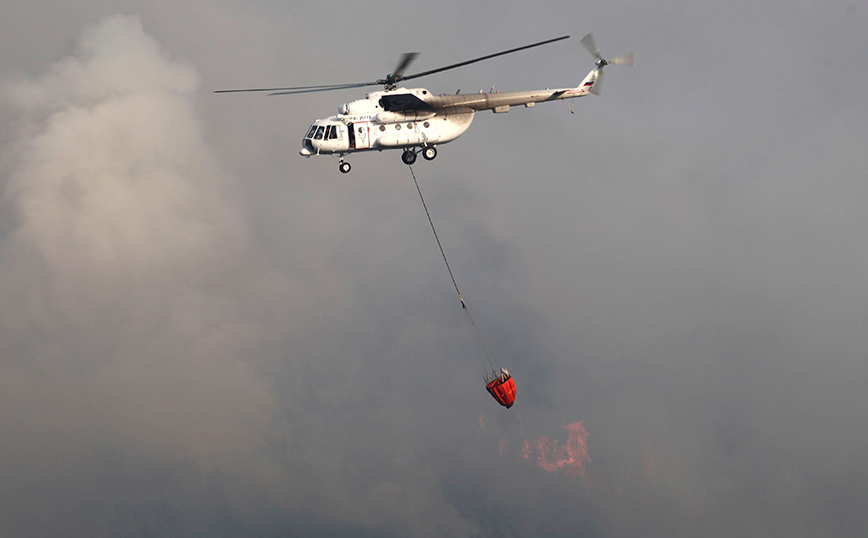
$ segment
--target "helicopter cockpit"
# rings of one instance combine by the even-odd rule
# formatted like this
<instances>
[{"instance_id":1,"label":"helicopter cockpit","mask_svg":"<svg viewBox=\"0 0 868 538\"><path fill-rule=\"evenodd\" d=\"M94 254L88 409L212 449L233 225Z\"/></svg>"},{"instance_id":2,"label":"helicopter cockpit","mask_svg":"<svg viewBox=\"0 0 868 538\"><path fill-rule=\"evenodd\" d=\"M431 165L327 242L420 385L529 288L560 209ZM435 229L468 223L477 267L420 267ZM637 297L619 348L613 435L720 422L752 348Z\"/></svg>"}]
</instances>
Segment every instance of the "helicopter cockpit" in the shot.
<instances>
[{"instance_id":1,"label":"helicopter cockpit","mask_svg":"<svg viewBox=\"0 0 868 538\"><path fill-rule=\"evenodd\" d=\"M302 148L299 153L305 157L317 154L326 154L342 152L348 149L350 145L348 139L346 126L341 122L330 120L317 120L310 127L302 143Z\"/></svg>"}]
</instances>

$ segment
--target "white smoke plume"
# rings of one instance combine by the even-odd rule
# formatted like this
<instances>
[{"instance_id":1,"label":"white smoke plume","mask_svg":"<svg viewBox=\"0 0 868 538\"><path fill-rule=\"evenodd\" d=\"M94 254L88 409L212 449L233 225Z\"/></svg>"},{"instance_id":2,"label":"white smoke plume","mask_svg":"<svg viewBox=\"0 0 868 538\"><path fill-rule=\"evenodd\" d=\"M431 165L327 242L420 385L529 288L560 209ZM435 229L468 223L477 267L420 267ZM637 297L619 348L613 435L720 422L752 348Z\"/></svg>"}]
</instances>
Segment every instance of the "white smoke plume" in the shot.
<instances>
[{"instance_id":1,"label":"white smoke plume","mask_svg":"<svg viewBox=\"0 0 868 538\"><path fill-rule=\"evenodd\" d=\"M273 386L271 374L297 359L287 355L288 343L321 324L311 307L315 293L348 302L337 277L326 269L301 281L278 269L257 241L243 204L232 192L238 185L224 175L205 141L197 115L198 75L192 67L170 57L134 17L110 16L85 31L75 54L35 77L5 83L4 105L17 123L0 161L0 408L0 480L13 499L0 510L0 529L20 535L88 536L121 532L178 535L223 520L221 514L232 513L240 526L265 506L281 521L299 513L312 521L338 519L349 528L397 525L414 535L433 535L433 529L448 528L466 536L473 526L437 494L436 476L409 468L413 478L359 474L357 456L344 458L347 449L314 421L286 423L287 412L298 419L316 412L307 405L294 410L294 392L328 393L339 409L354 397L341 386L320 386L336 368L320 360L303 359L300 375L290 376L299 387ZM324 355L315 344L298 342L308 355Z\"/></svg>"},{"instance_id":2,"label":"white smoke plume","mask_svg":"<svg viewBox=\"0 0 868 538\"><path fill-rule=\"evenodd\" d=\"M235 205L201 134L193 99L199 83L195 69L169 57L135 17L109 16L85 32L76 55L59 62L40 78L7 84L6 97L20 119L17 139L2 152L2 237L0 241L0 374L4 446L47 447L25 457L35 471L55 457L72 461L101 450L132 446L148 459L191 459L206 468L226 467L241 454L255 454L273 412L274 400L267 382L256 370L265 359L255 353L270 336L263 312L286 298L288 281L271 269L250 239L242 213ZM62 455L47 454L58 444L67 447Z\"/></svg>"}]
</instances>

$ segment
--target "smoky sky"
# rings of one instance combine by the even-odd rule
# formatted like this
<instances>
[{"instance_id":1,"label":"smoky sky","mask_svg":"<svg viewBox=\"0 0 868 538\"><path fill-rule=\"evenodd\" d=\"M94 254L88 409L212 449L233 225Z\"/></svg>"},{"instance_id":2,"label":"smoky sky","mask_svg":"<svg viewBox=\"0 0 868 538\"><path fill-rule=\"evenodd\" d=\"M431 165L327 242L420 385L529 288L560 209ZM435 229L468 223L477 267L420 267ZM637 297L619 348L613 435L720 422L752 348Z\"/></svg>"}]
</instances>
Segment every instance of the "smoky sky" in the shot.
<instances>
[{"instance_id":1,"label":"smoky sky","mask_svg":"<svg viewBox=\"0 0 868 538\"><path fill-rule=\"evenodd\" d=\"M855 4L731 3L719 6L626 2L338 3L88 1L70 7L47 2L0 6L0 486L0 533L4 536L861 536L868 528L868 400L868 280L868 186L865 9ZM578 39L592 31L605 57L633 51L637 67L608 66L601 95L560 103L476 115L469 132L413 167L456 279L495 363L512 371L518 388L516 405L505 411L485 392L467 324L408 170L395 151L351 155L348 176L329 157L301 158L300 140L312 120L329 116L365 90L278 97L212 94L224 88L327 84L375 80L390 72L404 51L420 51L411 73L571 33L572 39L413 81L437 94L575 86L594 65ZM539 438L563 448L578 421L587 432L586 476L540 466L532 446Z\"/></svg>"}]
</instances>

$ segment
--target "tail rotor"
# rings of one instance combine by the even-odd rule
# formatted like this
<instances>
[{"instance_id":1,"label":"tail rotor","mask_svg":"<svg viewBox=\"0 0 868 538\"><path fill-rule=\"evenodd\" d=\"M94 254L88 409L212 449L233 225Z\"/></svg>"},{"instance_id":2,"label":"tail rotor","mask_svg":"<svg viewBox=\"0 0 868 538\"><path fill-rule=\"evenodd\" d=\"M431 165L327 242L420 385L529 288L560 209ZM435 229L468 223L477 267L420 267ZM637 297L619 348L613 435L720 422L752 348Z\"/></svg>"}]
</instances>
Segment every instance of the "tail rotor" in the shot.
<instances>
[{"instance_id":1,"label":"tail rotor","mask_svg":"<svg viewBox=\"0 0 868 538\"><path fill-rule=\"evenodd\" d=\"M603 68L607 65L622 65L635 66L634 57L632 53L614 57L607 60L601 56L600 51L595 42L593 35L590 33L581 39L581 42L596 59L596 65L598 69L598 74L591 92L599 96L603 77Z\"/></svg>"}]
</instances>

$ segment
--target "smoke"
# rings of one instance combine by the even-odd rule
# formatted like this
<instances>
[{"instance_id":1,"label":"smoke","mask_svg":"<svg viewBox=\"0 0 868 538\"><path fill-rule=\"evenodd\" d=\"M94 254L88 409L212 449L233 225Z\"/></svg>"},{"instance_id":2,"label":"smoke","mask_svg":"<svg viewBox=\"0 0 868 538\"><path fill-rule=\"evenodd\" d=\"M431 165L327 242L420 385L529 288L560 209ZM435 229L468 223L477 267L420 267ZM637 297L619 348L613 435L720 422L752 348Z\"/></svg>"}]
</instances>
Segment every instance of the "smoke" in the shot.
<instances>
[{"instance_id":1,"label":"smoke","mask_svg":"<svg viewBox=\"0 0 868 538\"><path fill-rule=\"evenodd\" d=\"M439 496L436 472L407 463L373 480L356 453L333 440L354 437L342 420L327 429L310 406L323 400L332 403L320 413L335 419L355 396L335 384L334 366L322 360L329 353L299 336L311 330L322 332L320 317L307 315L318 289L321 298L341 293L340 276L326 270L302 280L278 269L258 241L231 179L223 174L203 137L196 106L198 79L195 69L168 56L135 18L113 16L86 30L75 54L35 78L6 83L4 102L18 122L13 140L2 150L0 244L0 442L4 448L0 469L5 502L0 512L0 528L17 535L91 535L95 533L220 534L229 520L235 529L318 528L327 520L351 528L396 525L414 535L430 535L442 528L466 536L474 526ZM295 252L307 264L308 253L303 247Z\"/></svg>"},{"instance_id":2,"label":"smoke","mask_svg":"<svg viewBox=\"0 0 868 538\"><path fill-rule=\"evenodd\" d=\"M629 16L594 32L617 52L633 50L644 59L634 71L616 71L603 99L583 101L575 117L553 105L481 121L419 176L457 277L496 356L519 380L527 438L514 433L516 414L499 410L472 373L472 346L406 167L391 153L358 155L347 179L325 160L298 158L295 131L360 93L312 94L304 99L205 98L196 70L173 55L192 60L210 89L240 85L317 83L389 69L395 43L417 43L432 67L460 60L479 35L452 29L449 48L441 49L442 28L404 30L360 7L339 18L318 6L157 2L114 4L112 9L141 12L145 28L156 28L162 48L133 17L111 17L86 30L76 49L61 49L81 22L107 9L105 1L66 8L17 7L5 18L0 115L0 532L5 536L439 535L470 536L731 535L735 534L858 535L866 527L865 332L864 151L865 109L856 98L863 74L864 14L828 9L742 19L716 9L686 10L678 19ZM515 56L430 80L431 90L529 86L575 73L559 54ZM346 37L361 25L393 32L371 55L330 55L349 40L323 40L322 27ZM544 16L536 30L506 20L487 36L509 48L503 28L515 29L519 45L548 35ZM833 83L824 96L795 81L818 64ZM564 25L580 27L610 7L599 2ZM752 92L737 91L720 78L733 71L752 81ZM744 62L754 51L769 49L778 62ZM560 428L581 418L590 436ZM581 462L587 481L567 461Z\"/></svg>"},{"instance_id":3,"label":"smoke","mask_svg":"<svg viewBox=\"0 0 868 538\"><path fill-rule=\"evenodd\" d=\"M258 372L267 359L260 352L279 331L265 320L290 299L290 280L272 270L252 240L246 222L202 137L193 100L200 80L192 67L168 57L135 17L109 16L84 32L75 55L54 65L40 77L6 84L6 102L18 120L17 135L2 153L2 221L0 241L0 394L3 410L1 441L26 464L19 477L50 474L62 466L81 464L108 452L129 450L146 459L160 461L188 460L207 470L231 468L240 458L249 463L259 450L275 404L268 382Z\"/></svg>"}]
</instances>

